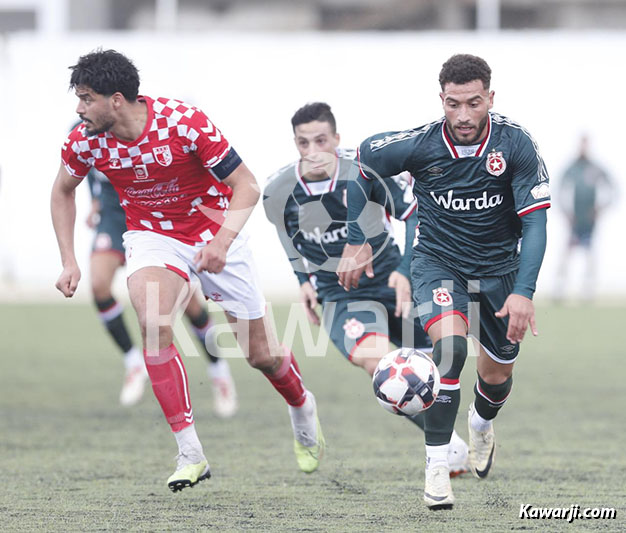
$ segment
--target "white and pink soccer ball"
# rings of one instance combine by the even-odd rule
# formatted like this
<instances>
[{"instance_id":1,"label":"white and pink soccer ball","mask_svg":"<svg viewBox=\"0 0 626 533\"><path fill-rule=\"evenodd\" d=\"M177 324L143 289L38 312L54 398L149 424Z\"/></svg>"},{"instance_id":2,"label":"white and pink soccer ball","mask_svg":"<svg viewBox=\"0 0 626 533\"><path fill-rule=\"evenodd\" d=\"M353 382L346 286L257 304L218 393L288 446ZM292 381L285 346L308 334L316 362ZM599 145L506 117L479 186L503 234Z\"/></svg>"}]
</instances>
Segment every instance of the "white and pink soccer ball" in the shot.
<instances>
[{"instance_id":1,"label":"white and pink soccer ball","mask_svg":"<svg viewBox=\"0 0 626 533\"><path fill-rule=\"evenodd\" d=\"M380 405L390 412L398 415L413 416L429 408L435 401L438 395L440 387L440 376L436 365L428 355L416 349L410 348L400 348L389 353L380 360L373 375L373 386L376 397Z\"/></svg>"}]
</instances>

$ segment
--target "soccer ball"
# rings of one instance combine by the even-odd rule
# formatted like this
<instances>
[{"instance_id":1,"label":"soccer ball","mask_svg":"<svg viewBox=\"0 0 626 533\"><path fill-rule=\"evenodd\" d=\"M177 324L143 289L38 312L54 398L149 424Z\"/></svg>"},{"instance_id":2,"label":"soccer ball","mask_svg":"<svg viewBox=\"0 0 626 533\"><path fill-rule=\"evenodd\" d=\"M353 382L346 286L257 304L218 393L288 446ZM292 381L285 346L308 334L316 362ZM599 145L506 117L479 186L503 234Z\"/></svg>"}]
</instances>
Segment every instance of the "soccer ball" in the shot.
<instances>
[{"instance_id":1,"label":"soccer ball","mask_svg":"<svg viewBox=\"0 0 626 533\"><path fill-rule=\"evenodd\" d=\"M379 404L390 412L398 415L413 416L429 408L436 400L440 387L440 376L436 365L428 355L418 350L411 348L400 348L385 355L379 362L373 376L373 389Z\"/></svg>"}]
</instances>

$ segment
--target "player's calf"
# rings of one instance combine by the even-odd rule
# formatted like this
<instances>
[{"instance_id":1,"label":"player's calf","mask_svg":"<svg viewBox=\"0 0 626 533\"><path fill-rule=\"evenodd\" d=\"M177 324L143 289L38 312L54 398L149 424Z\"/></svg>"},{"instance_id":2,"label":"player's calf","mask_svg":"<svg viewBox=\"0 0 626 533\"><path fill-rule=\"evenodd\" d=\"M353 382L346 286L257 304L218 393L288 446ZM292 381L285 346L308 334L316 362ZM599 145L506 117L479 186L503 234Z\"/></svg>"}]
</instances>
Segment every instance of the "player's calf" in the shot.
<instances>
[{"instance_id":1,"label":"player's calf","mask_svg":"<svg viewBox=\"0 0 626 533\"><path fill-rule=\"evenodd\" d=\"M512 376L508 377L504 382L496 384L492 384L485 382L479 374L474 387L475 398L474 403L477 414L487 421L494 419L507 400L512 388Z\"/></svg>"},{"instance_id":2,"label":"player's calf","mask_svg":"<svg viewBox=\"0 0 626 533\"><path fill-rule=\"evenodd\" d=\"M467 356L467 342L466 337L458 335L441 338L435 345L433 349L433 361L437 364L441 378L440 392L435 402L425 413L425 426L426 444L430 446L440 446L449 444L460 400L460 385L459 378Z\"/></svg>"}]
</instances>

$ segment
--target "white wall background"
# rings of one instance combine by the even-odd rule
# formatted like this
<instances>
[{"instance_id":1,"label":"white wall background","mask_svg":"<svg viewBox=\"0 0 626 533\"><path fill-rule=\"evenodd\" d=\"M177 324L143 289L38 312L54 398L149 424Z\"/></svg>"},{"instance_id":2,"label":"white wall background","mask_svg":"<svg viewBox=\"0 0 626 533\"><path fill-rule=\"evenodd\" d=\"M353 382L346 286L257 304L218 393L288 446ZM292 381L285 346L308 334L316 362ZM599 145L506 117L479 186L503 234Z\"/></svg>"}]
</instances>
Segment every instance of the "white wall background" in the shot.
<instances>
[{"instance_id":1,"label":"white wall background","mask_svg":"<svg viewBox=\"0 0 626 533\"><path fill-rule=\"evenodd\" d=\"M61 145L75 117L76 98L67 90L70 64L96 47L115 48L132 58L140 70L144 95L181 97L200 106L226 135L261 182L276 169L296 158L289 118L306 101L325 100L334 108L344 147L356 146L363 138L378 131L409 128L438 118L441 114L437 77L442 63L455 52L472 53L485 57L493 69L492 87L496 93L494 110L519 121L536 137L554 183L575 153L580 132L587 131L592 138L592 154L605 165L619 183L622 194L597 229L598 291L607 296L626 296L624 229L626 225L626 175L622 155L626 115L624 107L626 36L615 33L406 34L213 34L201 36L102 33L43 40L31 35L16 35L0 43L0 97L3 105L0 123L0 268L3 297L50 296L61 267L49 213L49 191L59 165ZM248 226L266 294L276 297L296 294L296 284L273 230L258 207ZM538 295L548 296L555 280L556 263L564 248L565 226L557 207L549 213L549 246L539 282ZM88 297L88 262L91 234L83 223L89 204L86 184L78 189L77 252L84 272L79 294Z\"/></svg>"}]
</instances>

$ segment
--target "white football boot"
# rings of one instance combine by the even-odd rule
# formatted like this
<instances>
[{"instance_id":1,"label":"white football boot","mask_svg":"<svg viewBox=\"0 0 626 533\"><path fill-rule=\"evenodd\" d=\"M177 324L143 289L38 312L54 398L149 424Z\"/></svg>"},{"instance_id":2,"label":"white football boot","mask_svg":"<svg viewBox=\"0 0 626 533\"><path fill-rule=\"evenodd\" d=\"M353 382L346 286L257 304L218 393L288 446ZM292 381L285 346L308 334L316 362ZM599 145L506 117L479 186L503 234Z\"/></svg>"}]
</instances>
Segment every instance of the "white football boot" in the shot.
<instances>
[{"instance_id":1,"label":"white football boot","mask_svg":"<svg viewBox=\"0 0 626 533\"><path fill-rule=\"evenodd\" d=\"M444 465L441 464L425 469L425 477L424 500L428 508L432 510L452 509L455 500L450 481L450 469Z\"/></svg>"},{"instance_id":2,"label":"white football boot","mask_svg":"<svg viewBox=\"0 0 626 533\"><path fill-rule=\"evenodd\" d=\"M472 428L472 417L475 411L474 403L469 405L468 419L469 441L469 468L476 477L481 479L487 476L495 460L496 451L495 434L492 424L487 431L481 432L477 431Z\"/></svg>"}]
</instances>

